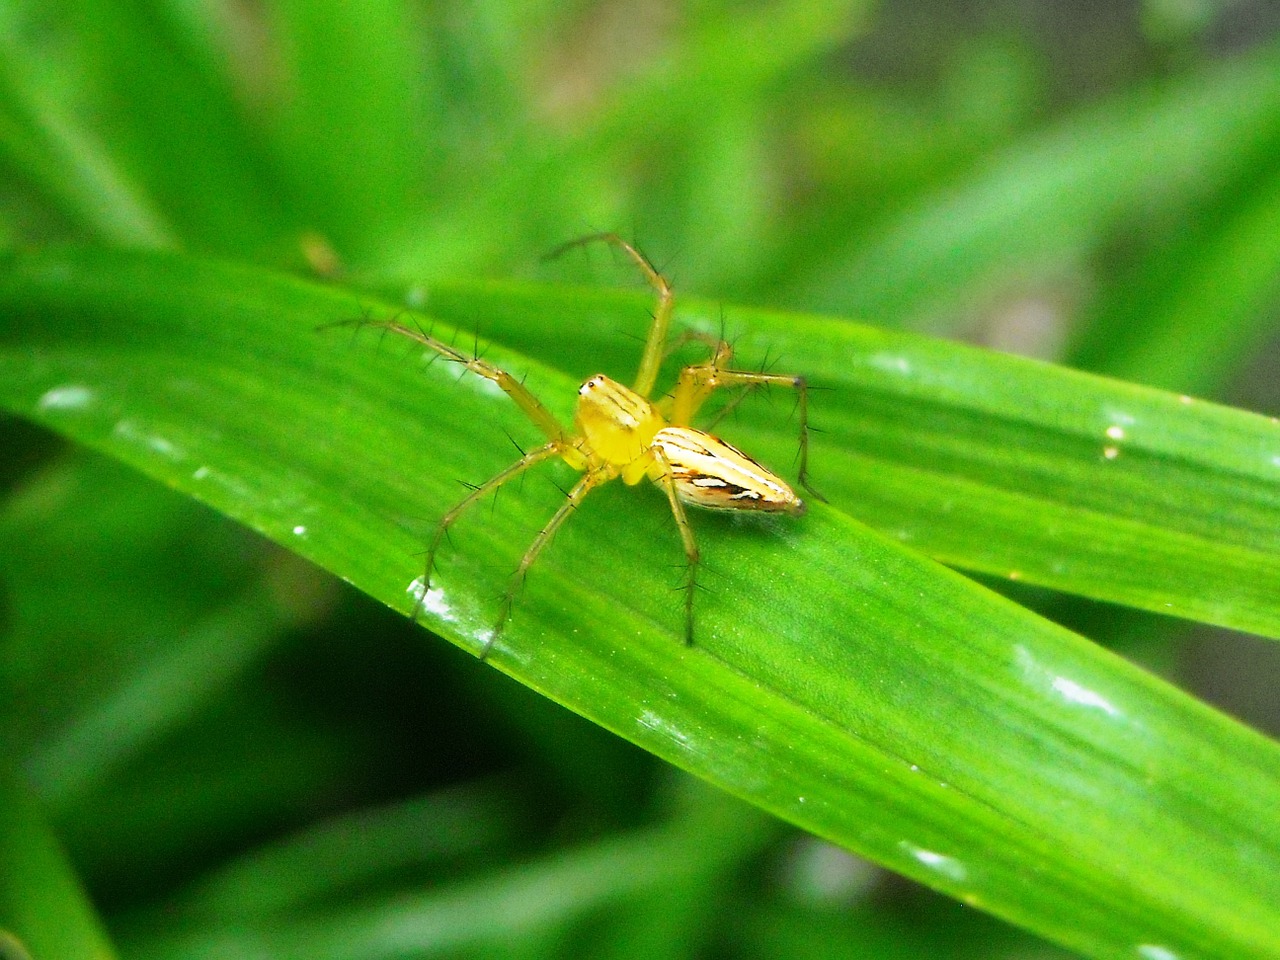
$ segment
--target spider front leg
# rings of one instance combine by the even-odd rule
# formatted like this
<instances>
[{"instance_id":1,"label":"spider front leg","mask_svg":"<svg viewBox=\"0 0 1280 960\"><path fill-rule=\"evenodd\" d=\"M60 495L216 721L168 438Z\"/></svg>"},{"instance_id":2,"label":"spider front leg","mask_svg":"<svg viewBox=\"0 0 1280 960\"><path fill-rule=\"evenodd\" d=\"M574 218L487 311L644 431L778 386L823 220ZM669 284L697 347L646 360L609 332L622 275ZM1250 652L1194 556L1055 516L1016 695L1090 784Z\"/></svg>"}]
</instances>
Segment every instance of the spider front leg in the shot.
<instances>
[{"instance_id":1,"label":"spider front leg","mask_svg":"<svg viewBox=\"0 0 1280 960\"><path fill-rule=\"evenodd\" d=\"M510 617L512 606L529 569L540 553L566 519L594 488L614 477L615 473L606 468L589 469L569 491L565 501L534 539L522 558L503 597L499 616L492 633L479 654L480 659L484 659L500 635Z\"/></svg>"},{"instance_id":2,"label":"spider front leg","mask_svg":"<svg viewBox=\"0 0 1280 960\"><path fill-rule=\"evenodd\" d=\"M809 437L808 414L808 384L804 377L760 372L721 369L714 363L686 366L681 372L671 400L670 420L676 426L689 426L694 415L714 390L724 387L744 386L748 388L772 385L784 386L797 391L800 426L798 479L801 486L816 499L827 503L827 499L808 482L808 455Z\"/></svg>"},{"instance_id":3,"label":"spider front leg","mask_svg":"<svg viewBox=\"0 0 1280 960\"><path fill-rule=\"evenodd\" d=\"M519 460L473 490L442 517L437 526L427 552L421 593L413 609L412 618L416 621L422 609L429 591L435 556L449 529L467 508L490 492L496 490L534 465L562 454L564 447L560 441L552 441L527 453Z\"/></svg>"},{"instance_id":4,"label":"spider front leg","mask_svg":"<svg viewBox=\"0 0 1280 960\"><path fill-rule=\"evenodd\" d=\"M548 258L553 258L572 248L598 242L610 244L622 250L639 269L658 297L636 380L632 389L642 397L648 398L654 388L662 361L666 355L666 342L674 305L674 294L668 281L640 251L615 233L598 233L579 238L562 245L548 254Z\"/></svg>"},{"instance_id":5,"label":"spider front leg","mask_svg":"<svg viewBox=\"0 0 1280 960\"><path fill-rule=\"evenodd\" d=\"M524 385L508 372L476 356L469 355L417 328L412 328L393 321L374 321L359 319L341 323L377 328L400 335L424 345L450 362L458 363L467 370L493 382L509 396L532 422L542 431L549 441L560 444L562 449L570 445L567 435L560 423Z\"/></svg>"}]
</instances>

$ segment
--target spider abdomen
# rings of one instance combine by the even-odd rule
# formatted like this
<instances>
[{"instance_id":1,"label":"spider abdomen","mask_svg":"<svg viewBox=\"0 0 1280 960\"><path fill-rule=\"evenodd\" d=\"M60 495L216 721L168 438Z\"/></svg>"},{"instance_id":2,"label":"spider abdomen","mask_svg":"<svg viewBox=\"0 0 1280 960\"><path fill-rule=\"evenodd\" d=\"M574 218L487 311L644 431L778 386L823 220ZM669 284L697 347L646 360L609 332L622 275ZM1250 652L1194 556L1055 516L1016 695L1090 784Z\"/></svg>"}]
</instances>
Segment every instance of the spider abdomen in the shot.
<instances>
[{"instance_id":1,"label":"spider abdomen","mask_svg":"<svg viewBox=\"0 0 1280 960\"><path fill-rule=\"evenodd\" d=\"M751 510L799 515L805 511L805 504L786 482L740 450L710 434L692 427L668 426L656 432L651 443L657 455L653 469L658 476L669 471L679 500L692 506L724 510Z\"/></svg>"}]
</instances>

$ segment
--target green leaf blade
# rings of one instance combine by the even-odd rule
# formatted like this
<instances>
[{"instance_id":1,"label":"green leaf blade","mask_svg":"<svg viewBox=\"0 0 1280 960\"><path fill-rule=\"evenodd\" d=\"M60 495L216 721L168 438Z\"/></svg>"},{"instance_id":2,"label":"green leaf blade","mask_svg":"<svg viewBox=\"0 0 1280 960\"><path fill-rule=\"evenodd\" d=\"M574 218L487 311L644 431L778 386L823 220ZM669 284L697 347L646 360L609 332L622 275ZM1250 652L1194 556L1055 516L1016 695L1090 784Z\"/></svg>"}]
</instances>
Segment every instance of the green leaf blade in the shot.
<instances>
[{"instance_id":1,"label":"green leaf blade","mask_svg":"<svg viewBox=\"0 0 1280 960\"><path fill-rule=\"evenodd\" d=\"M587 502L540 561L491 660L497 668L670 761L798 824L954 896L1096 957L1269 956L1280 950L1280 841L1269 827L1280 804L1280 751L1269 741L1120 659L863 526L840 510L852 495L830 488L837 507L815 506L805 518L748 524L713 516L695 518L706 561L695 648L683 648L671 566L681 554L660 493L611 485ZM70 252L11 257L0 270L0 398L7 407L102 449L246 522L404 612L413 608L421 546L433 518L459 498L455 479L482 480L515 457L502 429L521 440L530 430L487 385L364 334L315 327L362 313L354 296L257 271L172 257ZM486 640L496 611L494 594L559 496L532 482L522 494L501 499L493 516L469 516L429 598L426 619L440 634L474 651ZM820 383L850 369L869 382L903 382L872 363L859 367L793 318L797 365ZM571 408L581 344L556 371L495 347L486 356L521 373L559 416ZM827 391L824 445L838 451L858 423L854 408ZM532 337L564 321L548 294L523 313ZM952 386L977 362L956 348L919 343L917 359L962 361ZM772 452L786 450L790 428L757 432ZM1197 431L1159 446L1173 463ZM1056 374L1018 367L1043 390ZM1202 423L1245 423L1213 407Z\"/></svg>"},{"instance_id":2,"label":"green leaf blade","mask_svg":"<svg viewBox=\"0 0 1280 960\"><path fill-rule=\"evenodd\" d=\"M105 931L67 857L27 791L6 769L0 777L0 796L6 815L0 819L0 859L6 866L0 874L0 956L16 958L35 957L60 957L69 960L112 960L116 956Z\"/></svg>"}]
</instances>

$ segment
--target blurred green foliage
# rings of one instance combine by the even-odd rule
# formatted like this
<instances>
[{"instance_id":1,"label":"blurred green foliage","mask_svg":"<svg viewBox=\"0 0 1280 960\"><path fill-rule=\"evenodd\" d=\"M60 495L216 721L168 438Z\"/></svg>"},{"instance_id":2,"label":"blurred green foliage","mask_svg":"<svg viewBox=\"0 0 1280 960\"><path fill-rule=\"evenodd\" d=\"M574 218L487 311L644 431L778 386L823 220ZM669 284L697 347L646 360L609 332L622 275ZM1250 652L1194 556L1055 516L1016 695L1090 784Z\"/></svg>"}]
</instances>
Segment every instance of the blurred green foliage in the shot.
<instances>
[{"instance_id":1,"label":"blurred green foliage","mask_svg":"<svg viewBox=\"0 0 1280 960\"><path fill-rule=\"evenodd\" d=\"M830 312L1023 352L1162 387L1279 413L1274 332L1280 298L1280 18L1268 2L1150 0L1138 6L795 1L743 4L433 2L0 0L0 248L78 242L177 249L322 275L407 302L432 281L465 276L632 279L600 256L540 264L539 255L567 238L602 227L633 235L685 291L752 304ZM181 496L14 421L0 423L3 735L0 923L57 933L26 945L35 957L109 956L108 929L121 956L1052 957L1060 951L784 829L547 702ZM1087 634L1176 672L1185 626L1029 591L1018 597ZM1279 727L1274 700L1252 722ZM1250 669L1277 679L1274 655Z\"/></svg>"}]
</instances>

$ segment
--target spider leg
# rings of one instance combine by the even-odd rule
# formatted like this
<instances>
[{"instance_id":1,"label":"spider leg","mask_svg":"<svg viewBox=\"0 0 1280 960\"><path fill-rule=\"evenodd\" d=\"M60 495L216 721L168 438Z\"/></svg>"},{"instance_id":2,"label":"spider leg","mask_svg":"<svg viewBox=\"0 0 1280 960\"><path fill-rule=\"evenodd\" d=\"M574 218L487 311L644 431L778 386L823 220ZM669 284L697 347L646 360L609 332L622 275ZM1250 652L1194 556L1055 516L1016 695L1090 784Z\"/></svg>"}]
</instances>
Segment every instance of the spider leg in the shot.
<instances>
[{"instance_id":1,"label":"spider leg","mask_svg":"<svg viewBox=\"0 0 1280 960\"><path fill-rule=\"evenodd\" d=\"M798 480L803 488L816 499L826 503L827 498L808 482L809 427L808 422L808 385L805 377L752 371L724 370L711 363L684 367L672 396L670 419L675 426L688 426L699 408L714 390L724 387L744 386L750 389L771 385L785 386L797 391L800 424Z\"/></svg>"},{"instance_id":2,"label":"spider leg","mask_svg":"<svg viewBox=\"0 0 1280 960\"><path fill-rule=\"evenodd\" d=\"M342 322L376 328L403 336L422 344L447 360L462 365L466 370L493 382L508 395L549 440L568 447L568 435L559 422L527 388L522 382L504 370L472 353L470 355L418 328L412 328L395 321L374 321L360 319Z\"/></svg>"},{"instance_id":3,"label":"spider leg","mask_svg":"<svg viewBox=\"0 0 1280 960\"><path fill-rule=\"evenodd\" d=\"M667 346L663 354L663 360L669 357L676 351L688 343L702 343L711 348L711 356L706 363L718 367L728 363L732 356L733 350L732 345L722 338L694 330L687 329L680 332Z\"/></svg>"},{"instance_id":4,"label":"spider leg","mask_svg":"<svg viewBox=\"0 0 1280 960\"><path fill-rule=\"evenodd\" d=\"M479 655L479 659L484 659L501 633L509 619L514 601L528 571L542 550L569 516L595 487L613 478L615 473L608 469L594 469L585 473L568 492L565 501L532 541L522 558L503 597L498 620L491 635L485 643Z\"/></svg>"},{"instance_id":5,"label":"spider leg","mask_svg":"<svg viewBox=\"0 0 1280 960\"><path fill-rule=\"evenodd\" d=\"M685 585L685 644L692 646L694 638L694 599L697 587L696 574L700 556L691 524L688 519L682 502L678 497L675 483L668 463L661 453L655 450L655 458L663 470L658 482L666 492L677 527L682 540L688 566L688 579Z\"/></svg>"},{"instance_id":6,"label":"spider leg","mask_svg":"<svg viewBox=\"0 0 1280 960\"><path fill-rule=\"evenodd\" d=\"M667 280L640 251L614 233L608 232L588 235L563 244L548 254L548 259L556 257L570 249L596 242L608 243L622 250L636 265L657 294L658 299L633 390L642 397L649 398L656 382L660 366L666 352L666 342L674 305L673 291Z\"/></svg>"},{"instance_id":7,"label":"spider leg","mask_svg":"<svg viewBox=\"0 0 1280 960\"><path fill-rule=\"evenodd\" d=\"M562 445L557 441L552 441L525 454L517 461L503 470L486 482L473 488L470 493L443 516L437 526L427 551L422 590L412 612L412 618L416 621L422 609L428 592L436 554L450 528L467 508L491 491L495 491L505 483L521 475L531 467L561 453Z\"/></svg>"},{"instance_id":8,"label":"spider leg","mask_svg":"<svg viewBox=\"0 0 1280 960\"><path fill-rule=\"evenodd\" d=\"M703 429L713 433L720 422L735 411L753 390L760 384L743 386L734 397L719 410Z\"/></svg>"},{"instance_id":9,"label":"spider leg","mask_svg":"<svg viewBox=\"0 0 1280 960\"><path fill-rule=\"evenodd\" d=\"M750 394L759 387L768 385L757 381L749 384L742 384L736 395L716 413L704 428L709 432L714 432L717 425L724 419L735 411L746 398ZM770 364L767 351L758 373L766 373Z\"/></svg>"},{"instance_id":10,"label":"spider leg","mask_svg":"<svg viewBox=\"0 0 1280 960\"><path fill-rule=\"evenodd\" d=\"M703 343L710 348L710 356L706 362L685 367L675 388L657 401L655 405L663 416L680 425L687 425L689 420L715 387L714 376L729 363L733 355L733 345L722 337L717 337L694 330L684 330L672 343L664 355L664 359L689 342ZM686 418L682 421L674 418L682 414ZM691 371L701 371L695 376Z\"/></svg>"}]
</instances>

